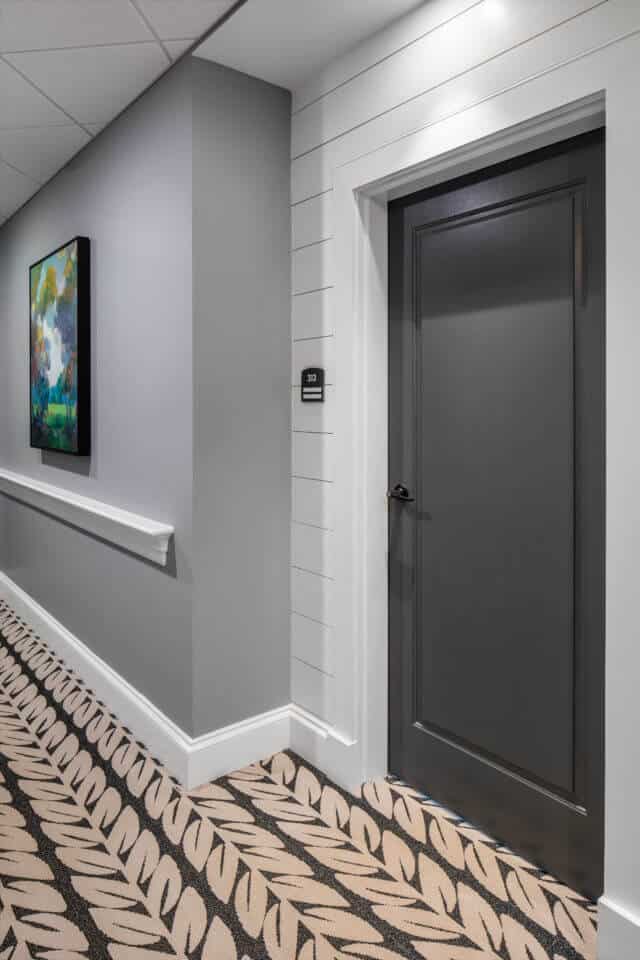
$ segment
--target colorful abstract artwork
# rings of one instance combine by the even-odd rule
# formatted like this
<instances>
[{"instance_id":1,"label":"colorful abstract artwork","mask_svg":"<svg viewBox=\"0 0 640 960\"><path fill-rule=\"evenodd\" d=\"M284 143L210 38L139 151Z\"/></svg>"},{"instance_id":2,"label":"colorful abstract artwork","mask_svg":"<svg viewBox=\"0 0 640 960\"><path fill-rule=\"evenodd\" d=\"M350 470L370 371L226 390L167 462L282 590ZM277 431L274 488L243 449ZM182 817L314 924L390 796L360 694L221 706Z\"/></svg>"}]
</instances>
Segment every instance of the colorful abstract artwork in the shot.
<instances>
[{"instance_id":1,"label":"colorful abstract artwork","mask_svg":"<svg viewBox=\"0 0 640 960\"><path fill-rule=\"evenodd\" d=\"M90 367L89 344L90 328L89 305L89 239L77 237L30 267L30 418L32 447L79 455L88 455L90 451Z\"/></svg>"}]
</instances>

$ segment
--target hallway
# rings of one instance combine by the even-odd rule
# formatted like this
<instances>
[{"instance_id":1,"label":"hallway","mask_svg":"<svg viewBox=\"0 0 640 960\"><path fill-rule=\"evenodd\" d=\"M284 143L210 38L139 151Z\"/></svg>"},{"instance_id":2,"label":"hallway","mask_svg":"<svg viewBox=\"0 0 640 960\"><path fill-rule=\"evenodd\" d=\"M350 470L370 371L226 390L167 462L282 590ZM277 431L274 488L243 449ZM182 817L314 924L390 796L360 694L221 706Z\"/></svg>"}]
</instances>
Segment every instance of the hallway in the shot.
<instances>
[{"instance_id":1,"label":"hallway","mask_svg":"<svg viewBox=\"0 0 640 960\"><path fill-rule=\"evenodd\" d=\"M54 957L60 960L163 958L321 960L425 958L431 960L592 960L595 956L595 906L434 803L398 782L379 780L365 784L359 799L344 793L293 754L281 753L193 791L184 791L4 601L0 605L0 751L2 839L2 921L5 958Z\"/></svg>"},{"instance_id":2,"label":"hallway","mask_svg":"<svg viewBox=\"0 0 640 960\"><path fill-rule=\"evenodd\" d=\"M629 731L640 730L638 577L640 460L636 412L640 405L640 286L637 280L640 126L628 92L640 87L640 0L46 0L0 0L0 817L0 960L640 960L640 748Z\"/></svg>"}]
</instances>

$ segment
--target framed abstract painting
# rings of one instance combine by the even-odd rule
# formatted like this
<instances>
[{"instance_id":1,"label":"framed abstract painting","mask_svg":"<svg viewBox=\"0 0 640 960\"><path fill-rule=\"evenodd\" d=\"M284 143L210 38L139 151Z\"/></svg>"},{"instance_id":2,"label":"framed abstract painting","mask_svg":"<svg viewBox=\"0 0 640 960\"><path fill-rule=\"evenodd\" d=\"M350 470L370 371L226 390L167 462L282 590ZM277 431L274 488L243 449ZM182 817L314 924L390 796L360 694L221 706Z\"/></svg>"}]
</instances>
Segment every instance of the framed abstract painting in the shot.
<instances>
[{"instance_id":1,"label":"framed abstract painting","mask_svg":"<svg viewBox=\"0 0 640 960\"><path fill-rule=\"evenodd\" d=\"M30 266L29 272L30 290L30 437L31 447L82 456L90 455L90 363L90 243L87 237L77 237Z\"/></svg>"}]
</instances>

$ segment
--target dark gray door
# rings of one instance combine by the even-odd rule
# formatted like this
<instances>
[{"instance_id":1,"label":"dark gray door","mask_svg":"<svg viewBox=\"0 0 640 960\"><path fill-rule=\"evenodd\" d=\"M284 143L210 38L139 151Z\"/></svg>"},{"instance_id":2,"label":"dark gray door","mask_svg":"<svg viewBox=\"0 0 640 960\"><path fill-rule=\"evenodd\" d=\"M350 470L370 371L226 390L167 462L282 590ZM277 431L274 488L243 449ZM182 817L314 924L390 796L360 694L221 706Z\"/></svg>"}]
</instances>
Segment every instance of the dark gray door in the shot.
<instances>
[{"instance_id":1,"label":"dark gray door","mask_svg":"<svg viewBox=\"0 0 640 960\"><path fill-rule=\"evenodd\" d=\"M390 768L580 890L597 897L602 889L603 814L604 524L604 141L600 131L393 203L390 208L390 480L407 489L390 501Z\"/></svg>"}]
</instances>

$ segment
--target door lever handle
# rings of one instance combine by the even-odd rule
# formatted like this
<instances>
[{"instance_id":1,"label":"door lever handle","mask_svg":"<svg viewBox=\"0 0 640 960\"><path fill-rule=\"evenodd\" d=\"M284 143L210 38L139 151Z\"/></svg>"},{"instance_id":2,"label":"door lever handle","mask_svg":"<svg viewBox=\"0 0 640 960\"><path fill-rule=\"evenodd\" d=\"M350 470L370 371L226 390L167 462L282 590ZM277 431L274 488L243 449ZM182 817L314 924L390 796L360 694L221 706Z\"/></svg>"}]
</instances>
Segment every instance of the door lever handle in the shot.
<instances>
[{"instance_id":1,"label":"door lever handle","mask_svg":"<svg viewBox=\"0 0 640 960\"><path fill-rule=\"evenodd\" d=\"M399 483L394 486L393 489L387 492L387 498L396 500L407 503L411 502L415 502L415 498L411 496L408 488L403 484Z\"/></svg>"}]
</instances>

